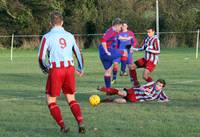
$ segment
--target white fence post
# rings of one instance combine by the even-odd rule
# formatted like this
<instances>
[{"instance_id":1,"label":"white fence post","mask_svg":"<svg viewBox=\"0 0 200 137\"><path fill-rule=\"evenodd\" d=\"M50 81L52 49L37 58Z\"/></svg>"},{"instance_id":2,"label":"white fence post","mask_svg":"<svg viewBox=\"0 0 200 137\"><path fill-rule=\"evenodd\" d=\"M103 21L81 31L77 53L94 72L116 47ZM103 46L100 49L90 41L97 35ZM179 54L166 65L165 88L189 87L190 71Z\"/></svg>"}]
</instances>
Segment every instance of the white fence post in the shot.
<instances>
[{"instance_id":1,"label":"white fence post","mask_svg":"<svg viewBox=\"0 0 200 137\"><path fill-rule=\"evenodd\" d=\"M158 0L156 0L156 32L159 39L159 4Z\"/></svg>"},{"instance_id":2,"label":"white fence post","mask_svg":"<svg viewBox=\"0 0 200 137\"><path fill-rule=\"evenodd\" d=\"M11 41L11 62L13 59L13 48L14 38L14 34L12 34Z\"/></svg>"},{"instance_id":3,"label":"white fence post","mask_svg":"<svg viewBox=\"0 0 200 137\"><path fill-rule=\"evenodd\" d=\"M197 32L197 37L196 50L196 60L198 57L198 52L199 40L199 28Z\"/></svg>"}]
</instances>

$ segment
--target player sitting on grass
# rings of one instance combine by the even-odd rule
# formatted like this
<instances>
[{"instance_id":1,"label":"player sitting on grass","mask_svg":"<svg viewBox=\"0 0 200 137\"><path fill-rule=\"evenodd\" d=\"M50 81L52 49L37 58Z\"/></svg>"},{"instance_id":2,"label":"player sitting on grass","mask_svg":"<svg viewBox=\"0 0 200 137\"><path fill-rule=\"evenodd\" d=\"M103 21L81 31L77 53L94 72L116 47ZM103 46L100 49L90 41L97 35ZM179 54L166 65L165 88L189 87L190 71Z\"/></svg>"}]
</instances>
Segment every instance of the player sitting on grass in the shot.
<instances>
[{"instance_id":1,"label":"player sitting on grass","mask_svg":"<svg viewBox=\"0 0 200 137\"><path fill-rule=\"evenodd\" d=\"M130 89L125 88L122 90L117 89L113 88L109 91L109 93L115 95L115 94L120 96L124 98L127 101L122 101L124 102L128 101L133 102L140 102L156 100L159 102L165 102L169 101L168 97L167 96L164 92L163 88L164 88L166 84L165 80L161 79L159 79L155 82L153 81L144 85L139 88L128 88ZM107 92L108 93L108 91L106 91L104 87L98 89L103 92ZM115 101L114 99L113 101Z\"/></svg>"}]
</instances>

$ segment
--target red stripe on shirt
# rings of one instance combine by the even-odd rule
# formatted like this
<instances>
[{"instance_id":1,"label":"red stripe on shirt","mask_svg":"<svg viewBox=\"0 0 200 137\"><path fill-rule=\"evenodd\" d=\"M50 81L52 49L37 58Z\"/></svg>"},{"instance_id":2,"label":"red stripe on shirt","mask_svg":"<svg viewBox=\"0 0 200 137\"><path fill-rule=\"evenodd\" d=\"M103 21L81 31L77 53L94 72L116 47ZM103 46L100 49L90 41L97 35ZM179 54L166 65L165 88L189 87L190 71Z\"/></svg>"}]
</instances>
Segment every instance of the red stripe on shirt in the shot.
<instances>
[{"instance_id":1,"label":"red stripe on shirt","mask_svg":"<svg viewBox=\"0 0 200 137\"><path fill-rule=\"evenodd\" d=\"M46 40L45 36L42 41L42 43L40 51L39 59L42 60L43 52L46 41Z\"/></svg>"}]
</instances>

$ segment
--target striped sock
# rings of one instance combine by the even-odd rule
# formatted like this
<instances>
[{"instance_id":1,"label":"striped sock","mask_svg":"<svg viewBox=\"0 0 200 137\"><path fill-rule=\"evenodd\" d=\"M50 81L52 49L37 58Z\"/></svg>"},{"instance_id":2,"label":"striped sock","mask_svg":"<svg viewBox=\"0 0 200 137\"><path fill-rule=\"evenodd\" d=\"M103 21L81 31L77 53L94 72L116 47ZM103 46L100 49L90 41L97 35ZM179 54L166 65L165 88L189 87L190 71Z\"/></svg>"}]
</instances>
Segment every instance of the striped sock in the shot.
<instances>
[{"instance_id":1,"label":"striped sock","mask_svg":"<svg viewBox=\"0 0 200 137\"><path fill-rule=\"evenodd\" d=\"M52 116L60 127L63 128L65 127L64 122L62 118L61 112L59 106L55 103L50 103L48 106L51 114Z\"/></svg>"},{"instance_id":2,"label":"striped sock","mask_svg":"<svg viewBox=\"0 0 200 137\"><path fill-rule=\"evenodd\" d=\"M83 119L81 111L80 106L76 100L74 100L69 103L69 104L71 111L73 114L79 126L81 126L83 123Z\"/></svg>"}]
</instances>

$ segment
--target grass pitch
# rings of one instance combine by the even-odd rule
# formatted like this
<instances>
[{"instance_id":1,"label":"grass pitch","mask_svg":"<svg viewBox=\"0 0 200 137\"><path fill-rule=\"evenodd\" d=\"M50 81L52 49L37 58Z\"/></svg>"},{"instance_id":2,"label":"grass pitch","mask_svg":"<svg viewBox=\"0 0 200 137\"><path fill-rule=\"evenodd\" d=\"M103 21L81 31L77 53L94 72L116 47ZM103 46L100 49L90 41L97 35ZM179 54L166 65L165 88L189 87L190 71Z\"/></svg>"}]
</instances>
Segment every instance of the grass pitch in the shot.
<instances>
[{"instance_id":1,"label":"grass pitch","mask_svg":"<svg viewBox=\"0 0 200 137\"><path fill-rule=\"evenodd\" d=\"M26 50L18 49L14 50L14 58L12 62L10 60L10 50L0 49L0 137L45 137L66 136L75 137L79 136L92 137L163 137L200 137L200 101L200 84L200 58L196 60L195 57L195 49L175 48L177 49L162 49L161 51L160 62L152 75L154 79L163 78L167 81L166 93L170 98L170 103L160 103L154 102L119 104L102 103L97 107L94 108L89 105L88 100L89 96L93 94L98 94L103 98L107 97L103 94L95 90L98 85L103 85L103 68L98 57L97 49L84 50L83 52L85 60L85 76L80 78L77 77L77 99L81 105L87 131L85 135L79 135L76 123L71 113L67 104L62 96L58 98L58 104L60 105L63 117L66 124L71 129L68 135L61 134L58 127L50 116L49 111L45 102L44 94L46 78L47 76L42 74L38 66L37 57L37 50ZM131 85L128 77L122 77L118 76L117 83L113 87L130 87ZM142 70L138 70L138 77L141 82L145 83L142 79ZM143 56L143 53L135 53L135 59Z\"/></svg>"}]
</instances>

